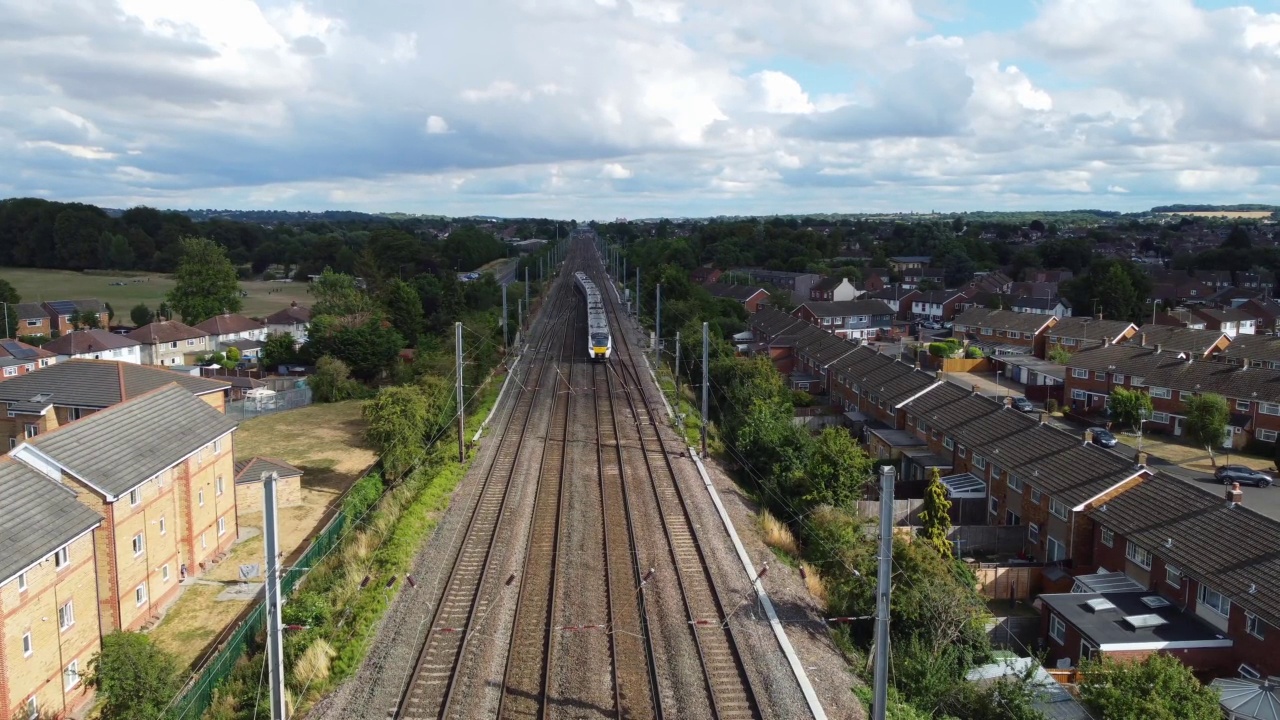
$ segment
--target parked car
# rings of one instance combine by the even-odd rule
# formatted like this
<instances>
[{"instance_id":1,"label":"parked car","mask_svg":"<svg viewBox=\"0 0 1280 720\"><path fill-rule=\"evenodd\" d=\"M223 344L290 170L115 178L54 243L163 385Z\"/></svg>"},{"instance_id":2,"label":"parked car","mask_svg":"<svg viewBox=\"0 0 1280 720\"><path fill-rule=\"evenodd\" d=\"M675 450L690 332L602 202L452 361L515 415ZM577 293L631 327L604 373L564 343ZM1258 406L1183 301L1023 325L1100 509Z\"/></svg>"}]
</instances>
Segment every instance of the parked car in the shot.
<instances>
[{"instance_id":1,"label":"parked car","mask_svg":"<svg viewBox=\"0 0 1280 720\"><path fill-rule=\"evenodd\" d=\"M1251 485L1261 488L1267 487L1274 482L1271 476L1263 472L1241 465L1222 465L1215 470L1215 477L1225 485L1236 483L1243 485Z\"/></svg>"},{"instance_id":2,"label":"parked car","mask_svg":"<svg viewBox=\"0 0 1280 720\"><path fill-rule=\"evenodd\" d=\"M1012 407L1022 412L1033 412L1035 409L1032 403L1025 397L1016 397L1012 399Z\"/></svg>"},{"instance_id":3,"label":"parked car","mask_svg":"<svg viewBox=\"0 0 1280 720\"><path fill-rule=\"evenodd\" d=\"M1089 429L1092 434L1094 443L1106 448L1112 448L1116 446L1118 442L1117 438L1107 430L1101 427L1093 427Z\"/></svg>"}]
</instances>

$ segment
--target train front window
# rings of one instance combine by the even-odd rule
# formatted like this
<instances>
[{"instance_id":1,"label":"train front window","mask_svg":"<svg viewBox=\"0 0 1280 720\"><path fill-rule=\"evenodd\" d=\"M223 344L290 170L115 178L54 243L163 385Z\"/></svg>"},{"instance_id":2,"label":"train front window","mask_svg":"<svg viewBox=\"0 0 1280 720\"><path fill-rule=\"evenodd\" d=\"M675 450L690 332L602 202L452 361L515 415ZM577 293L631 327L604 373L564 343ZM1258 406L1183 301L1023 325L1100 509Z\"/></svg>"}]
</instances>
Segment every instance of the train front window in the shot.
<instances>
[{"instance_id":1,"label":"train front window","mask_svg":"<svg viewBox=\"0 0 1280 720\"><path fill-rule=\"evenodd\" d=\"M592 334L591 339L594 346L599 347L603 347L607 345L608 341L608 335L604 334Z\"/></svg>"}]
</instances>

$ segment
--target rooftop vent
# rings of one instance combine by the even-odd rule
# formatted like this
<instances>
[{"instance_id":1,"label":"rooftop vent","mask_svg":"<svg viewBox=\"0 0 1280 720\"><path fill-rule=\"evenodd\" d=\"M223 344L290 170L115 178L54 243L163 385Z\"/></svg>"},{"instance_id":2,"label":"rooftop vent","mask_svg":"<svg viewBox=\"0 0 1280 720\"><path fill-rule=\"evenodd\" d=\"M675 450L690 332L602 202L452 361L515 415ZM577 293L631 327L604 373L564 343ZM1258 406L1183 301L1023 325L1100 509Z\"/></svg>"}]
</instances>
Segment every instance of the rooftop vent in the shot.
<instances>
[{"instance_id":1,"label":"rooftop vent","mask_svg":"<svg viewBox=\"0 0 1280 720\"><path fill-rule=\"evenodd\" d=\"M1163 597L1156 595L1142 597L1141 600L1147 607L1154 609L1168 607L1172 604Z\"/></svg>"},{"instance_id":2,"label":"rooftop vent","mask_svg":"<svg viewBox=\"0 0 1280 720\"><path fill-rule=\"evenodd\" d=\"M53 393L41 393L34 396L30 399L30 402L37 403L45 402L53 397Z\"/></svg>"},{"instance_id":3,"label":"rooftop vent","mask_svg":"<svg viewBox=\"0 0 1280 720\"><path fill-rule=\"evenodd\" d=\"M1123 620L1136 630L1153 628L1168 624L1167 620L1156 614L1145 614L1141 615L1127 616Z\"/></svg>"},{"instance_id":4,"label":"rooftop vent","mask_svg":"<svg viewBox=\"0 0 1280 720\"><path fill-rule=\"evenodd\" d=\"M1116 606L1112 603L1104 598L1098 598L1087 601L1086 606L1094 613L1098 613L1116 609Z\"/></svg>"}]
</instances>

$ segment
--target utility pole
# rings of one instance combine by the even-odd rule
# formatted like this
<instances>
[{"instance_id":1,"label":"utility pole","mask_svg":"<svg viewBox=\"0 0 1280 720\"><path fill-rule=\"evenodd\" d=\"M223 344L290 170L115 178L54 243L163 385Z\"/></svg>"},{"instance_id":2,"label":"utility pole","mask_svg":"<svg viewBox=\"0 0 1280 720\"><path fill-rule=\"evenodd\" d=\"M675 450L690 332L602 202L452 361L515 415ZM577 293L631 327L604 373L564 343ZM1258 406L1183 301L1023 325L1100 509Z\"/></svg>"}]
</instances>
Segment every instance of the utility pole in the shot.
<instances>
[{"instance_id":1,"label":"utility pole","mask_svg":"<svg viewBox=\"0 0 1280 720\"><path fill-rule=\"evenodd\" d=\"M620 284L625 285L627 274L627 269L626 258L627 257L623 256L622 261L622 270L619 276Z\"/></svg>"},{"instance_id":2,"label":"utility pole","mask_svg":"<svg viewBox=\"0 0 1280 720\"><path fill-rule=\"evenodd\" d=\"M524 303L526 308L531 307L529 302L530 294L529 271L528 265L526 265L525 272L525 294Z\"/></svg>"},{"instance_id":3,"label":"utility pole","mask_svg":"<svg viewBox=\"0 0 1280 720\"><path fill-rule=\"evenodd\" d=\"M263 472L261 476L263 486L264 534L264 550L266 558L265 581L267 625L268 665L272 720L286 720L286 704L283 648L282 597L280 579L280 551L279 547L276 486L278 474L274 472Z\"/></svg>"},{"instance_id":4,"label":"utility pole","mask_svg":"<svg viewBox=\"0 0 1280 720\"><path fill-rule=\"evenodd\" d=\"M464 416L465 405L464 400L463 377L462 322L455 322L456 363L456 385L459 435L459 449L460 463L465 462L465 421Z\"/></svg>"},{"instance_id":5,"label":"utility pole","mask_svg":"<svg viewBox=\"0 0 1280 720\"><path fill-rule=\"evenodd\" d=\"M875 642L874 648L872 720L885 720L886 714L889 661L889 623L892 563L893 508L895 468L889 464L881 468L879 563L877 577Z\"/></svg>"},{"instance_id":6,"label":"utility pole","mask_svg":"<svg viewBox=\"0 0 1280 720\"><path fill-rule=\"evenodd\" d=\"M635 273L635 313L637 320L640 316L641 307L640 286L640 268L636 266Z\"/></svg>"},{"instance_id":7,"label":"utility pole","mask_svg":"<svg viewBox=\"0 0 1280 720\"><path fill-rule=\"evenodd\" d=\"M675 381L675 389L677 397L679 396L680 357L680 331L677 331L675 338L675 355L674 359L675 365L674 373Z\"/></svg>"},{"instance_id":8,"label":"utility pole","mask_svg":"<svg viewBox=\"0 0 1280 720\"><path fill-rule=\"evenodd\" d=\"M661 360L660 352L661 342L661 286L659 282L655 287L656 298L655 313L655 334L654 347L655 367Z\"/></svg>"},{"instance_id":9,"label":"utility pole","mask_svg":"<svg viewBox=\"0 0 1280 720\"><path fill-rule=\"evenodd\" d=\"M521 334L523 330L523 323L524 301L518 298L518 316L517 335Z\"/></svg>"},{"instance_id":10,"label":"utility pole","mask_svg":"<svg viewBox=\"0 0 1280 720\"><path fill-rule=\"evenodd\" d=\"M507 284L502 284L502 312L503 344L504 354L508 346L508 316L507 289Z\"/></svg>"},{"instance_id":11,"label":"utility pole","mask_svg":"<svg viewBox=\"0 0 1280 720\"><path fill-rule=\"evenodd\" d=\"M701 436L702 455L706 458L707 452L708 395L709 377L708 363L709 345L708 323L704 322L702 327L703 335L702 374L702 413Z\"/></svg>"}]
</instances>

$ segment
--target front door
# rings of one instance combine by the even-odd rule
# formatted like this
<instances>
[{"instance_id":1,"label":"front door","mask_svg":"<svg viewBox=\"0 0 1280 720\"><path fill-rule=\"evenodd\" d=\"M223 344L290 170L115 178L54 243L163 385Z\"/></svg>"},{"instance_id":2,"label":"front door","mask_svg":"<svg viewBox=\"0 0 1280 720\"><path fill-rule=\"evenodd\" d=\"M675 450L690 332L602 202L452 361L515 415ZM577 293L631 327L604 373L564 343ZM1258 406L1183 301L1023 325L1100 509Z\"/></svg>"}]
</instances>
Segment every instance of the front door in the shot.
<instances>
[{"instance_id":1,"label":"front door","mask_svg":"<svg viewBox=\"0 0 1280 720\"><path fill-rule=\"evenodd\" d=\"M1174 419L1174 436L1181 436L1183 433L1183 418L1175 416Z\"/></svg>"}]
</instances>

